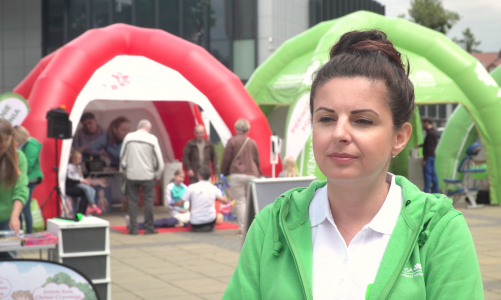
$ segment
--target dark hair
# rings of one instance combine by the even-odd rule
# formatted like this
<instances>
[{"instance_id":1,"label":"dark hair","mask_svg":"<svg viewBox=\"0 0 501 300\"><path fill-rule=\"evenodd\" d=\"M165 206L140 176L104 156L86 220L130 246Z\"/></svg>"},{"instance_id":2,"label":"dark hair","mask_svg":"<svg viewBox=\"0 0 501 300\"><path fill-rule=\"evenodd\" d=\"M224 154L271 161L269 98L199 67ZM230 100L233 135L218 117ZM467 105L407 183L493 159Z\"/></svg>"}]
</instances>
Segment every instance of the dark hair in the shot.
<instances>
[{"instance_id":1,"label":"dark hair","mask_svg":"<svg viewBox=\"0 0 501 300\"><path fill-rule=\"evenodd\" d=\"M113 130L119 128L122 123L130 123L130 120L127 118L123 116L119 116L110 123L108 127L107 134L108 132L109 144L111 145L118 144L122 141L120 140L118 140Z\"/></svg>"},{"instance_id":2,"label":"dark hair","mask_svg":"<svg viewBox=\"0 0 501 300\"><path fill-rule=\"evenodd\" d=\"M199 168L198 172L204 181L205 180L209 180L211 175L211 168L209 166L205 165L204 165Z\"/></svg>"},{"instance_id":3,"label":"dark hair","mask_svg":"<svg viewBox=\"0 0 501 300\"><path fill-rule=\"evenodd\" d=\"M398 130L404 123L409 121L414 110L414 88L412 83L409 78L409 63L406 68L402 62L401 55L395 48L384 32L377 30L370 30L368 31L353 31L343 34L340 39L331 49L329 55L331 59L315 73L310 95L310 112L313 117L314 100L317 89L330 80L339 77L364 77L375 81L380 80L384 82L387 88L388 103L392 114L394 128Z\"/></svg>"},{"instance_id":4,"label":"dark hair","mask_svg":"<svg viewBox=\"0 0 501 300\"><path fill-rule=\"evenodd\" d=\"M423 123L433 124L433 122L431 118L429 117L422 117L421 120L422 124Z\"/></svg>"},{"instance_id":5,"label":"dark hair","mask_svg":"<svg viewBox=\"0 0 501 300\"><path fill-rule=\"evenodd\" d=\"M2 160L5 159L5 173L2 173L0 180L4 190L9 190L14 187L18 180L21 174L21 172L18 166L18 161L16 147L16 143L14 135L14 131L12 126L9 121L3 118L0 118L0 133L8 136L12 136L12 140Z\"/></svg>"},{"instance_id":6,"label":"dark hair","mask_svg":"<svg viewBox=\"0 0 501 300\"><path fill-rule=\"evenodd\" d=\"M80 123L82 123L88 119L95 119L95 115L93 113L89 112L83 114L80 120Z\"/></svg>"}]
</instances>

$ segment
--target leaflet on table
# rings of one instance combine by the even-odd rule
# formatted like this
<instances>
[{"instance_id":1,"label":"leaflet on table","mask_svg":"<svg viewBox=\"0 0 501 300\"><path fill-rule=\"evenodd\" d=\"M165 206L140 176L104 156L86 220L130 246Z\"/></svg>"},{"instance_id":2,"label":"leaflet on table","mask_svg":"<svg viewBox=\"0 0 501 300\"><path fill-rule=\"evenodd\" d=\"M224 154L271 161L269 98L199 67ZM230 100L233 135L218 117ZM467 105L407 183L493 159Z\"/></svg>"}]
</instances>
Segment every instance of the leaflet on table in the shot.
<instances>
[{"instance_id":1,"label":"leaflet on table","mask_svg":"<svg viewBox=\"0 0 501 300\"><path fill-rule=\"evenodd\" d=\"M26 246L40 245L57 244L58 242L58 237L48 232L37 232L39 233L28 234L24 235L23 241L23 245Z\"/></svg>"}]
</instances>

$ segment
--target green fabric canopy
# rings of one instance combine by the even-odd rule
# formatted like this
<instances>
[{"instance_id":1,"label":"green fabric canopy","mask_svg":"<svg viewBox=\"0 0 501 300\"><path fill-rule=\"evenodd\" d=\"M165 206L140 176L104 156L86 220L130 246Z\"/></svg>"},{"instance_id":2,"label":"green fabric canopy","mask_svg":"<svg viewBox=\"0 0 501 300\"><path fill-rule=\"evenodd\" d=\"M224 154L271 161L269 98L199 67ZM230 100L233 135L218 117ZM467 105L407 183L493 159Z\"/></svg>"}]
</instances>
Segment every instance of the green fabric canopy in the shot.
<instances>
[{"instance_id":1,"label":"green fabric canopy","mask_svg":"<svg viewBox=\"0 0 501 300\"><path fill-rule=\"evenodd\" d=\"M443 34L400 18L388 18L371 12L359 11L335 20L324 22L287 41L272 54L253 74L246 86L250 94L266 114L275 106L284 105L290 106L286 124L285 141L286 155L291 155L297 159L302 174L323 177L315 164L311 147L311 128L309 120L308 98L314 71L328 60L328 51L344 32L355 30L362 30L376 28L384 31L400 52L409 59L411 68L411 79L415 86L416 104L461 103L476 122L479 134L486 148L492 203L500 203L497 195L501 195L501 177L498 170L501 170L501 135L496 133L501 126L501 90L482 65ZM407 175L409 150L422 140L419 117L416 113L412 121L414 128L413 134L407 148L392 162L391 171L397 174Z\"/></svg>"}]
</instances>

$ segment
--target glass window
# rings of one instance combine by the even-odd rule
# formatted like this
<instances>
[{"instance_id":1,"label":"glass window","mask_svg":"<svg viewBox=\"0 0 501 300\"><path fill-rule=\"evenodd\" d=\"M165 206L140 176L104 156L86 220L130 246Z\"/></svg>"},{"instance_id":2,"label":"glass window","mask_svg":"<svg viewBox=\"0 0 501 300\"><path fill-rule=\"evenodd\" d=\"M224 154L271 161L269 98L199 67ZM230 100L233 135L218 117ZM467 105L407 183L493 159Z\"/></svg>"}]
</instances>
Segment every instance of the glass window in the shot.
<instances>
[{"instance_id":1,"label":"glass window","mask_svg":"<svg viewBox=\"0 0 501 300\"><path fill-rule=\"evenodd\" d=\"M442 104L438 105L438 117L441 118L445 118L447 117L446 108L446 104Z\"/></svg>"},{"instance_id":2,"label":"glass window","mask_svg":"<svg viewBox=\"0 0 501 300\"><path fill-rule=\"evenodd\" d=\"M230 66L231 58L231 41L229 40L211 40L210 49L210 53L224 65L229 69L231 69L231 64Z\"/></svg>"},{"instance_id":3,"label":"glass window","mask_svg":"<svg viewBox=\"0 0 501 300\"><path fill-rule=\"evenodd\" d=\"M70 0L68 3L68 41L70 41L77 37L86 31L87 27L87 9L85 0Z\"/></svg>"},{"instance_id":4,"label":"glass window","mask_svg":"<svg viewBox=\"0 0 501 300\"><path fill-rule=\"evenodd\" d=\"M420 115L421 117L426 116L425 106L421 105L419 107L418 105Z\"/></svg>"},{"instance_id":5,"label":"glass window","mask_svg":"<svg viewBox=\"0 0 501 300\"><path fill-rule=\"evenodd\" d=\"M151 28L155 28L155 0L136 0L135 11L135 25L142 27Z\"/></svg>"},{"instance_id":6,"label":"glass window","mask_svg":"<svg viewBox=\"0 0 501 300\"><path fill-rule=\"evenodd\" d=\"M64 0L49 0L47 4L47 10L45 13L46 19L47 17L46 24L44 37L45 39L45 49L43 49L44 55L49 54L56 50L64 44Z\"/></svg>"},{"instance_id":7,"label":"glass window","mask_svg":"<svg viewBox=\"0 0 501 300\"><path fill-rule=\"evenodd\" d=\"M428 114L426 114L430 117L436 117L437 115L437 105L429 105L427 106L428 110Z\"/></svg>"},{"instance_id":8,"label":"glass window","mask_svg":"<svg viewBox=\"0 0 501 300\"><path fill-rule=\"evenodd\" d=\"M132 4L133 0L114 0L113 5L113 23L119 23L132 24Z\"/></svg>"},{"instance_id":9,"label":"glass window","mask_svg":"<svg viewBox=\"0 0 501 300\"><path fill-rule=\"evenodd\" d=\"M91 5L92 5L91 12L91 27L94 28L99 28L104 27L110 24L109 0L92 0Z\"/></svg>"},{"instance_id":10,"label":"glass window","mask_svg":"<svg viewBox=\"0 0 501 300\"><path fill-rule=\"evenodd\" d=\"M253 72L255 68L255 39L248 39L246 40L237 40L233 41L233 72L242 80L248 80Z\"/></svg>"},{"instance_id":11,"label":"glass window","mask_svg":"<svg viewBox=\"0 0 501 300\"><path fill-rule=\"evenodd\" d=\"M228 15L229 14L230 4L228 0L211 0L210 5L211 3L210 17L211 21L210 36L211 40L226 39L230 39L230 19Z\"/></svg>"},{"instance_id":12,"label":"glass window","mask_svg":"<svg viewBox=\"0 0 501 300\"><path fill-rule=\"evenodd\" d=\"M159 0L159 27L164 30L179 37L180 33L180 22L179 15L180 9L179 4L179 0Z\"/></svg>"},{"instance_id":13,"label":"glass window","mask_svg":"<svg viewBox=\"0 0 501 300\"><path fill-rule=\"evenodd\" d=\"M202 1L198 0L182 0L183 9L183 38L187 40L196 44L201 45L203 40L204 29L203 10L203 6Z\"/></svg>"},{"instance_id":14,"label":"glass window","mask_svg":"<svg viewBox=\"0 0 501 300\"><path fill-rule=\"evenodd\" d=\"M256 34L255 33L256 24L255 23L256 19L256 15L255 8L256 7L255 0L234 0L234 39L248 39L255 38Z\"/></svg>"}]
</instances>

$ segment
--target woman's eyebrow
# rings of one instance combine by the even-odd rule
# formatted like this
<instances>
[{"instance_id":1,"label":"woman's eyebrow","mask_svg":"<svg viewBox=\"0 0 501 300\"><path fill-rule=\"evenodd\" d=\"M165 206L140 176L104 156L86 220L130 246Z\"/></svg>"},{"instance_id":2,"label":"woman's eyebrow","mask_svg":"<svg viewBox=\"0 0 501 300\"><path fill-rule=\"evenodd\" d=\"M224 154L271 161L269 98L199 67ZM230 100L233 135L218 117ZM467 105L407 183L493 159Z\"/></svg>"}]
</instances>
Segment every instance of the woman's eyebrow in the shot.
<instances>
[{"instance_id":1,"label":"woman's eyebrow","mask_svg":"<svg viewBox=\"0 0 501 300\"><path fill-rule=\"evenodd\" d=\"M371 109L361 109L359 110L355 110L351 111L351 114L357 114L366 112L370 112L378 116L380 115L373 110Z\"/></svg>"},{"instance_id":2,"label":"woman's eyebrow","mask_svg":"<svg viewBox=\"0 0 501 300\"><path fill-rule=\"evenodd\" d=\"M316 110L314 111L316 112L320 110L324 110L331 113L335 113L336 112L332 109L324 107L320 107Z\"/></svg>"}]
</instances>

